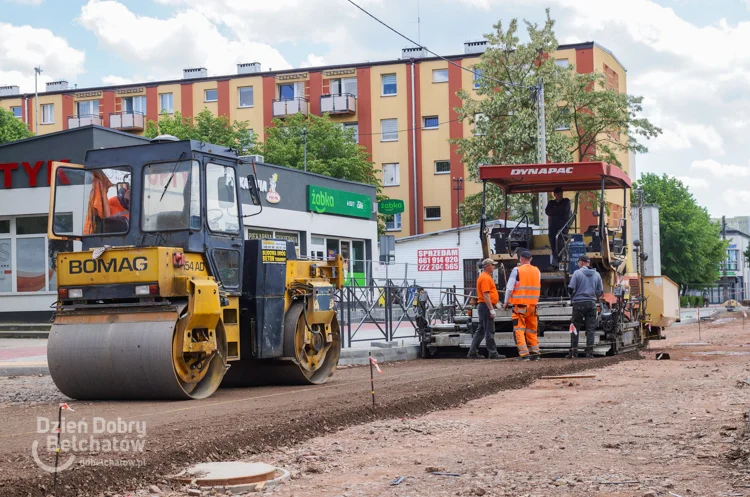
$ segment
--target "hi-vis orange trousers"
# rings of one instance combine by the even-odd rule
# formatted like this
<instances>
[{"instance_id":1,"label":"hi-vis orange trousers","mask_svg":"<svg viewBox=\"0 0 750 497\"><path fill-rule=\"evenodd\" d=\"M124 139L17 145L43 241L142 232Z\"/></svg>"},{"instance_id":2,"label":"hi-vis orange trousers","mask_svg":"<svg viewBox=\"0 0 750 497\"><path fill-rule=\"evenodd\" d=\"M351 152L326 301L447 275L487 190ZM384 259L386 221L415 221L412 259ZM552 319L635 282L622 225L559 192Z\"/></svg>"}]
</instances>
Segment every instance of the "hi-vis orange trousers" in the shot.
<instances>
[{"instance_id":1,"label":"hi-vis orange trousers","mask_svg":"<svg viewBox=\"0 0 750 497\"><path fill-rule=\"evenodd\" d=\"M523 357L532 354L540 354L540 349L538 343L538 337L537 333L538 327L538 319L536 305L515 305L512 313L515 340L519 355Z\"/></svg>"}]
</instances>

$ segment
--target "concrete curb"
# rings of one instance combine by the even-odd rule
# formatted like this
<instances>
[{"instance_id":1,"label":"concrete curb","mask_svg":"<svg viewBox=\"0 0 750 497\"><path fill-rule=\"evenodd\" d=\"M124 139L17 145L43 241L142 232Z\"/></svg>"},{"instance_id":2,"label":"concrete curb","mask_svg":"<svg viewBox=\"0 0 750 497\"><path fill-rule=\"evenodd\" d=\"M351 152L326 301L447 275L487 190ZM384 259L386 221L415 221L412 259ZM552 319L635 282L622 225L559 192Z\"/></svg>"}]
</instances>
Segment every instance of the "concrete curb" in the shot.
<instances>
[{"instance_id":1,"label":"concrete curb","mask_svg":"<svg viewBox=\"0 0 750 497\"><path fill-rule=\"evenodd\" d=\"M0 377L16 376L50 375L48 365L40 366L28 366L24 365L22 366L0 366Z\"/></svg>"},{"instance_id":2,"label":"concrete curb","mask_svg":"<svg viewBox=\"0 0 750 497\"><path fill-rule=\"evenodd\" d=\"M49 331L37 330L30 330L26 331L22 330L14 330L10 331L4 330L0 330L0 339L5 338L38 338L47 339L49 336Z\"/></svg>"},{"instance_id":3,"label":"concrete curb","mask_svg":"<svg viewBox=\"0 0 750 497\"><path fill-rule=\"evenodd\" d=\"M415 360L419 358L420 354L420 345L409 345L404 346L389 348L361 349L346 349L342 350L339 365L366 365L369 361L369 352L379 363L389 362Z\"/></svg>"}]
</instances>

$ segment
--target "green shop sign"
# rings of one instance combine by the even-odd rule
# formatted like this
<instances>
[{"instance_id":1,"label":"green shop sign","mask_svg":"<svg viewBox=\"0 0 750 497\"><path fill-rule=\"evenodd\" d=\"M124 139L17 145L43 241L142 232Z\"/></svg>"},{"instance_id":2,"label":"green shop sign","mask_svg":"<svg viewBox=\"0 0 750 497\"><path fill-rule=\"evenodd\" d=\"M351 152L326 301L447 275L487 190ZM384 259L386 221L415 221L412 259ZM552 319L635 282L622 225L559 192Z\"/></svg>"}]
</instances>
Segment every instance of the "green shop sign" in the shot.
<instances>
[{"instance_id":1,"label":"green shop sign","mask_svg":"<svg viewBox=\"0 0 750 497\"><path fill-rule=\"evenodd\" d=\"M365 218L369 219L372 214L372 201L371 196L339 190L320 187L312 185L308 185L308 210L317 213L333 214L347 216Z\"/></svg>"},{"instance_id":2,"label":"green shop sign","mask_svg":"<svg viewBox=\"0 0 750 497\"><path fill-rule=\"evenodd\" d=\"M378 204L378 212L381 214L385 214L389 215L394 214L403 213L405 209L404 200L388 199L386 200L381 200Z\"/></svg>"}]
</instances>

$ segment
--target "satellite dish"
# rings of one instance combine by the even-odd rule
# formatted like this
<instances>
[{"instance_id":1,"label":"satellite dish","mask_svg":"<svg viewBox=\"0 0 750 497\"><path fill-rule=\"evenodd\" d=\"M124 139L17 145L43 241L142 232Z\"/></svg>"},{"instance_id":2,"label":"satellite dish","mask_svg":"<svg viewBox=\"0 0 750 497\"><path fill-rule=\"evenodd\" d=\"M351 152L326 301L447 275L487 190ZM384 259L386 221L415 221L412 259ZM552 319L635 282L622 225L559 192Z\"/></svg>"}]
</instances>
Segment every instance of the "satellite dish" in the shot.
<instances>
[{"instance_id":1,"label":"satellite dish","mask_svg":"<svg viewBox=\"0 0 750 497\"><path fill-rule=\"evenodd\" d=\"M151 140L152 143L157 143L170 142L181 141L176 137L172 135L164 134L163 135L159 135Z\"/></svg>"}]
</instances>

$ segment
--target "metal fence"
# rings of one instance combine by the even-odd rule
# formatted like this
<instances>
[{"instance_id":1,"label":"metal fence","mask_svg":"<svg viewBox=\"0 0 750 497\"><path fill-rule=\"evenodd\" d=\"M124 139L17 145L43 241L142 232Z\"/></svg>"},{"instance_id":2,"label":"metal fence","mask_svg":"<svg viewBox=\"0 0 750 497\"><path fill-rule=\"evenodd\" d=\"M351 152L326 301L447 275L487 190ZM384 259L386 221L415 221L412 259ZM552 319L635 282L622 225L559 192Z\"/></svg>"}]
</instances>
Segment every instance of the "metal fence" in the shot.
<instances>
[{"instance_id":1,"label":"metal fence","mask_svg":"<svg viewBox=\"0 0 750 497\"><path fill-rule=\"evenodd\" d=\"M361 285L353 281L338 292L339 321L344 339L344 347L351 347L356 342L389 341L417 337L426 324L451 322L456 314L464 313L473 303L474 294L464 294L462 288L452 287L425 287L414 281L397 281L391 280L379 281L372 279L368 285Z\"/></svg>"}]
</instances>

